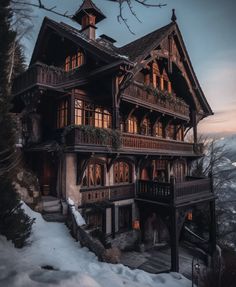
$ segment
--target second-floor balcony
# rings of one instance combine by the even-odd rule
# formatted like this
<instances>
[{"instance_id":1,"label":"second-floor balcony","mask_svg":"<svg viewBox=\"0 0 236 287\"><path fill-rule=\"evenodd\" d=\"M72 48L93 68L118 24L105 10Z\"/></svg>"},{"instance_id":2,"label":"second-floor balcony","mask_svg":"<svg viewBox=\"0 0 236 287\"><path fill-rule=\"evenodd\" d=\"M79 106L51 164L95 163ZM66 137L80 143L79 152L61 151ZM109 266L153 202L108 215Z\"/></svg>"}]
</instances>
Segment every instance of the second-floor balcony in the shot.
<instances>
[{"instance_id":1,"label":"second-floor balcony","mask_svg":"<svg viewBox=\"0 0 236 287\"><path fill-rule=\"evenodd\" d=\"M36 86L49 89L60 90L63 85L68 84L74 81L78 78L77 69L73 70L74 71L67 72L63 69L59 67L53 66L49 66L40 62L36 62L28 68L25 72L21 74L14 80L13 89L13 94L15 95L20 94Z\"/></svg>"},{"instance_id":2,"label":"second-floor balcony","mask_svg":"<svg viewBox=\"0 0 236 287\"><path fill-rule=\"evenodd\" d=\"M123 99L130 101L136 104L146 105L153 109L155 109L162 113L164 113L179 117L185 120L189 120L189 116L190 112L189 107L183 100L173 94L168 94L167 92L159 91L156 89L150 87L146 87L143 83L135 82L130 84L126 90L125 90L123 95Z\"/></svg>"},{"instance_id":3,"label":"second-floor balcony","mask_svg":"<svg viewBox=\"0 0 236 287\"><path fill-rule=\"evenodd\" d=\"M95 128L91 131L81 127L75 127L68 132L65 136L64 140L67 147L72 147L82 151L83 150L90 151L115 152L118 150L125 153L157 154L185 156L189 156L200 155L202 152L199 144L198 147L192 143L181 141L179 141L151 136L147 136L138 134L126 133L121 133L107 130L97 129L97 133Z\"/></svg>"},{"instance_id":4,"label":"second-floor balcony","mask_svg":"<svg viewBox=\"0 0 236 287\"><path fill-rule=\"evenodd\" d=\"M185 181L176 183L170 183L142 180L137 180L136 197L139 200L150 201L162 204L168 204L179 205L191 202L202 200L213 199L214 195L211 184L211 178L199 178L187 177Z\"/></svg>"}]
</instances>

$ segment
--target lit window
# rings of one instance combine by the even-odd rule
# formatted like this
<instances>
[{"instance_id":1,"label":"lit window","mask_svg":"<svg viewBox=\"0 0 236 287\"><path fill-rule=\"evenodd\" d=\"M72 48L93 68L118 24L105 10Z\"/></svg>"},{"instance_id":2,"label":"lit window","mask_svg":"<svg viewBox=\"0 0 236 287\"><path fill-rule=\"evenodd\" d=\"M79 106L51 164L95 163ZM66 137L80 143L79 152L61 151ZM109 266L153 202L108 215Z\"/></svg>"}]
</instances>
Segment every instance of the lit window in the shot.
<instances>
[{"instance_id":1,"label":"lit window","mask_svg":"<svg viewBox=\"0 0 236 287\"><path fill-rule=\"evenodd\" d=\"M98 108L96 108L95 111L95 127L99 127L102 128L103 126L103 116L102 109Z\"/></svg>"},{"instance_id":2,"label":"lit window","mask_svg":"<svg viewBox=\"0 0 236 287\"><path fill-rule=\"evenodd\" d=\"M133 133L137 133L137 118L134 116L133 116L129 118L128 121L128 132Z\"/></svg>"},{"instance_id":3,"label":"lit window","mask_svg":"<svg viewBox=\"0 0 236 287\"><path fill-rule=\"evenodd\" d=\"M67 56L65 60L65 71L67 71L67 72L74 69L79 67L83 65L85 60L84 59L84 53L80 51L76 52L78 53L71 55L73 56Z\"/></svg>"},{"instance_id":4,"label":"lit window","mask_svg":"<svg viewBox=\"0 0 236 287\"><path fill-rule=\"evenodd\" d=\"M62 128L68 125L68 103L67 99L62 100L58 105L57 110L57 128Z\"/></svg>"},{"instance_id":5,"label":"lit window","mask_svg":"<svg viewBox=\"0 0 236 287\"><path fill-rule=\"evenodd\" d=\"M163 135L163 126L162 122L158 122L158 124L157 122L154 128L154 135L158 137L162 137Z\"/></svg>"},{"instance_id":6,"label":"lit window","mask_svg":"<svg viewBox=\"0 0 236 287\"><path fill-rule=\"evenodd\" d=\"M65 71L67 71L67 73L70 69L70 65L71 59L70 61L70 56L67 56L65 62Z\"/></svg>"},{"instance_id":7,"label":"lit window","mask_svg":"<svg viewBox=\"0 0 236 287\"><path fill-rule=\"evenodd\" d=\"M82 125L82 124L83 116L82 118L83 108L82 101L77 99L75 99L75 124L78 125Z\"/></svg>"}]
</instances>

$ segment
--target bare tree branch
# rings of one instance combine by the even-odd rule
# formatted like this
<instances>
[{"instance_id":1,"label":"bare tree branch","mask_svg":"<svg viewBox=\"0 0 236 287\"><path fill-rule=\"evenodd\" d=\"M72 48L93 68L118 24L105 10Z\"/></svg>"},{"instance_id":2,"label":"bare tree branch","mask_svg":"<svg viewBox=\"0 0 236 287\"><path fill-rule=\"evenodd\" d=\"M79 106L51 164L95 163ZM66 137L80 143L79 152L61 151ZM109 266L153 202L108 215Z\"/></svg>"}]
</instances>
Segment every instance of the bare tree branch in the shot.
<instances>
[{"instance_id":1,"label":"bare tree branch","mask_svg":"<svg viewBox=\"0 0 236 287\"><path fill-rule=\"evenodd\" d=\"M134 9L132 3L136 3L143 6L147 8L150 7L161 8L167 5L168 4L157 3L159 4L152 3L151 4L149 0L105 0L107 1L117 3L119 6L119 14L117 15L117 19L119 23L124 23L127 28L130 32L130 33L134 34L128 23L128 19L124 17L123 10L125 4L126 6L133 17L135 17L137 21L141 22ZM37 1L33 3L29 1L25 0L11 0L12 5L13 4L18 4L26 6L34 7L45 10L45 11L50 12L59 16L65 17L71 19L72 19L73 15L68 15L67 13L69 12L61 12L57 10L57 6L50 7L45 5L42 0L34 0Z\"/></svg>"}]
</instances>

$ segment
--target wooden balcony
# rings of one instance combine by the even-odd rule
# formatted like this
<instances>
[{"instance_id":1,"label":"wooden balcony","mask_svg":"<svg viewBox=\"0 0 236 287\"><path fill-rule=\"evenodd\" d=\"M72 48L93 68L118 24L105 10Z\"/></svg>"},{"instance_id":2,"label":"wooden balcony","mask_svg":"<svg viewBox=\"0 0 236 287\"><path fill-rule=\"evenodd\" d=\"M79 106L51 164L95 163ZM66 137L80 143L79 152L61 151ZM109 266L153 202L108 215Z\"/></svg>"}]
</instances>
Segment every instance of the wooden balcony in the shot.
<instances>
[{"instance_id":1,"label":"wooden balcony","mask_svg":"<svg viewBox=\"0 0 236 287\"><path fill-rule=\"evenodd\" d=\"M211 188L211 180L208 178L202 178L200 179L193 179L182 182L176 183L164 183L152 181L138 180L137 184L136 197L137 199L142 200L150 201L162 204L180 205L192 202L208 200L214 198L214 195Z\"/></svg>"},{"instance_id":2,"label":"wooden balcony","mask_svg":"<svg viewBox=\"0 0 236 287\"><path fill-rule=\"evenodd\" d=\"M118 150L122 152L137 153L146 153L154 154L193 156L200 155L199 149L195 148L194 144L186 142L149 136L139 135L140 134L122 133L120 135L120 146L115 148L113 139L109 136L105 137L99 137L99 134L95 134L88 133L84 130L75 127L67 134L65 139L67 146L75 146L79 150L85 149L88 151L101 151L110 152Z\"/></svg>"},{"instance_id":3,"label":"wooden balcony","mask_svg":"<svg viewBox=\"0 0 236 287\"><path fill-rule=\"evenodd\" d=\"M107 201L124 200L122 199L134 198L135 195L134 184L122 184L124 185L104 186L100 187L88 188L81 189L81 196L82 194L81 201L81 205L90 204L96 202Z\"/></svg>"},{"instance_id":4,"label":"wooden balcony","mask_svg":"<svg viewBox=\"0 0 236 287\"><path fill-rule=\"evenodd\" d=\"M156 91L149 88L145 88L145 86L141 83L135 82L129 86L124 92L123 98L136 104L141 105L149 106L149 108L158 110L159 112L182 118L189 121L189 106L182 100L173 95L165 95L161 92Z\"/></svg>"},{"instance_id":5,"label":"wooden balcony","mask_svg":"<svg viewBox=\"0 0 236 287\"><path fill-rule=\"evenodd\" d=\"M13 90L13 94L19 94L36 86L38 86L50 88L54 88L64 79L65 75L66 74L64 70L56 67L50 66L40 63L36 63L31 66L23 73L18 76L14 81Z\"/></svg>"}]
</instances>

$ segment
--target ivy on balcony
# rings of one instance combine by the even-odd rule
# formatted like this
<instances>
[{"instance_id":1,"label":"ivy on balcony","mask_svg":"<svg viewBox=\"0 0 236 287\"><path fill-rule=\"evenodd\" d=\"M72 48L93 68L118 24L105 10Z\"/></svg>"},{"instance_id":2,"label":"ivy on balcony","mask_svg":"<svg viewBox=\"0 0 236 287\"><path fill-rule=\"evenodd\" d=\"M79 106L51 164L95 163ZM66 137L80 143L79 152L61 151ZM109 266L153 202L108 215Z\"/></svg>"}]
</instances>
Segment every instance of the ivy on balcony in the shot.
<instances>
[{"instance_id":1,"label":"ivy on balcony","mask_svg":"<svg viewBox=\"0 0 236 287\"><path fill-rule=\"evenodd\" d=\"M88 125L71 125L67 127L66 127L63 132L63 137L64 137L68 134L74 129L76 129L76 131L80 132L83 137L86 138L87 143L94 143L96 142L97 144L110 146L115 149L119 149L121 147L122 143L120 132L117 130L108 129L100 128Z\"/></svg>"}]
</instances>

